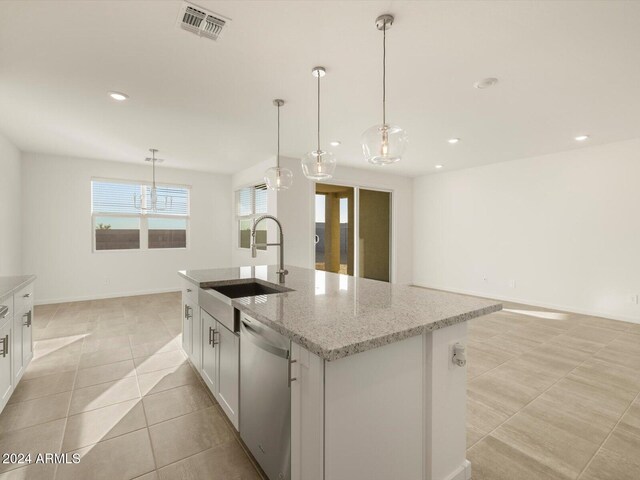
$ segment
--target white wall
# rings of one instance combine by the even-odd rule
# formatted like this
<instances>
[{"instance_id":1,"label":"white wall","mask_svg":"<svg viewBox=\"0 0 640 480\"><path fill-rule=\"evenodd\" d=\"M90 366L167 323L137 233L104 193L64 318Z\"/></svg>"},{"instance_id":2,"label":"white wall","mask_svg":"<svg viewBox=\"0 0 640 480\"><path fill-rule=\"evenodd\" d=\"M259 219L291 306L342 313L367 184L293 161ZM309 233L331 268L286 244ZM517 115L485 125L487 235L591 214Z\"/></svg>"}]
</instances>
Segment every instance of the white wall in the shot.
<instances>
[{"instance_id":1,"label":"white wall","mask_svg":"<svg viewBox=\"0 0 640 480\"><path fill-rule=\"evenodd\" d=\"M620 319L640 322L640 306L631 302L631 296L640 294L640 139L555 154L422 177L414 180L414 280L416 284Z\"/></svg>"},{"instance_id":2,"label":"white wall","mask_svg":"<svg viewBox=\"0 0 640 480\"><path fill-rule=\"evenodd\" d=\"M37 303L43 303L176 290L181 284L176 270L231 266L230 243L231 234L229 230L231 211L230 192L231 176L219 175L160 167L157 172L157 181L191 185L190 245L188 249L133 251L92 252L92 236L90 182L93 177L136 180L149 180L151 172L149 166L36 154L23 154L22 176L23 226L23 270L38 275Z\"/></svg>"},{"instance_id":3,"label":"white wall","mask_svg":"<svg viewBox=\"0 0 640 480\"><path fill-rule=\"evenodd\" d=\"M0 276L17 275L22 273L21 251L21 159L19 150L7 139L0 133Z\"/></svg>"}]
</instances>

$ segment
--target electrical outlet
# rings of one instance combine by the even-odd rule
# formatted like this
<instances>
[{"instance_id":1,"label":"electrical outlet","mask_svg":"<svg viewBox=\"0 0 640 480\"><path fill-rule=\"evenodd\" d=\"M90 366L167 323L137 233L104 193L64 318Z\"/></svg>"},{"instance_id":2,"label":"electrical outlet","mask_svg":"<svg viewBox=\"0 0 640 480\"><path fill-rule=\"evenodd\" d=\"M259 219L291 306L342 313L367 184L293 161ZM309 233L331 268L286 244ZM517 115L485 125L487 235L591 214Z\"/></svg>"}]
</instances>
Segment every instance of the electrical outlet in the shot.
<instances>
[{"instance_id":1,"label":"electrical outlet","mask_svg":"<svg viewBox=\"0 0 640 480\"><path fill-rule=\"evenodd\" d=\"M513 279L509 281L509 287L512 288L516 288L516 280Z\"/></svg>"},{"instance_id":2,"label":"electrical outlet","mask_svg":"<svg viewBox=\"0 0 640 480\"><path fill-rule=\"evenodd\" d=\"M636 294L630 296L630 302L637 305L640 303L640 295Z\"/></svg>"}]
</instances>

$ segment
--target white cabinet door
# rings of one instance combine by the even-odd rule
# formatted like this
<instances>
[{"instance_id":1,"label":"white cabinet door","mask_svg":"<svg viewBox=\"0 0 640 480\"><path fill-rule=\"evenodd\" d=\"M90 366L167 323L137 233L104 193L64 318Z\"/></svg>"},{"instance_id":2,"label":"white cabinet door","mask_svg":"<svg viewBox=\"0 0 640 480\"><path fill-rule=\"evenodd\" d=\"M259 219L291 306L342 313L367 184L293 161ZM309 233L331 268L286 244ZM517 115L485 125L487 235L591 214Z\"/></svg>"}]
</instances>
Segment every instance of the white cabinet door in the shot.
<instances>
[{"instance_id":1,"label":"white cabinet door","mask_svg":"<svg viewBox=\"0 0 640 480\"><path fill-rule=\"evenodd\" d=\"M33 357L33 348L32 329L34 309L33 310L33 306L23 317L22 328L22 347L23 365L25 369Z\"/></svg>"},{"instance_id":2,"label":"white cabinet door","mask_svg":"<svg viewBox=\"0 0 640 480\"><path fill-rule=\"evenodd\" d=\"M16 312L14 315L13 324L13 336L10 349L13 365L13 369L14 383L17 384L21 377L24 371L23 342L23 330L22 326L24 313L20 312Z\"/></svg>"},{"instance_id":3,"label":"white cabinet door","mask_svg":"<svg viewBox=\"0 0 640 480\"><path fill-rule=\"evenodd\" d=\"M191 333L192 337L191 344L191 350L190 359L198 372L202 369L202 337L201 314L201 310L197 304L190 304L193 309L191 324Z\"/></svg>"},{"instance_id":4,"label":"white cabinet door","mask_svg":"<svg viewBox=\"0 0 640 480\"><path fill-rule=\"evenodd\" d=\"M0 318L0 322L5 321L0 328L0 411L2 410L8 401L13 391L14 383L14 379L11 362L11 349L13 340L12 335L13 320Z\"/></svg>"},{"instance_id":5,"label":"white cabinet door","mask_svg":"<svg viewBox=\"0 0 640 480\"><path fill-rule=\"evenodd\" d=\"M218 374L216 388L214 395L236 429L238 429L239 389L239 337L218 322L216 322L217 326L216 328L215 341L218 352Z\"/></svg>"},{"instance_id":6,"label":"white cabinet door","mask_svg":"<svg viewBox=\"0 0 640 480\"><path fill-rule=\"evenodd\" d=\"M202 348L202 367L201 371L202 377L212 392L216 391L217 365L217 350L214 340L217 321L213 317L203 310L201 311L202 328L201 342Z\"/></svg>"},{"instance_id":7,"label":"white cabinet door","mask_svg":"<svg viewBox=\"0 0 640 480\"><path fill-rule=\"evenodd\" d=\"M192 352L192 332L193 308L189 302L189 298L183 294L183 306L182 311L183 317L182 322L183 326L182 331L182 347L186 354L190 356Z\"/></svg>"}]
</instances>

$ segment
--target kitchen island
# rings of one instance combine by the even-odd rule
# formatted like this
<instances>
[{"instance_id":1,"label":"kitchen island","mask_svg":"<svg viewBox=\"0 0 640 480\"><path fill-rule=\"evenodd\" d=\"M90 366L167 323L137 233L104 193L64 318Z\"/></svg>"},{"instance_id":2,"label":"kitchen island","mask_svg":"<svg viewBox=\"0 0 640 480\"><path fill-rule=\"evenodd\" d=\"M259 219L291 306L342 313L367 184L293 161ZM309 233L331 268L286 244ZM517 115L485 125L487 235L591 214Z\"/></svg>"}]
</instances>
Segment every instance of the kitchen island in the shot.
<instances>
[{"instance_id":1,"label":"kitchen island","mask_svg":"<svg viewBox=\"0 0 640 480\"><path fill-rule=\"evenodd\" d=\"M265 326L287 339L291 412L290 478L299 480L394 479L462 480L470 478L470 466L466 459L466 369L453 363L454 345L464 345L466 338L466 321L501 309L501 305L494 301L300 268L290 267L285 285L279 286L275 267L260 266L223 269L180 271L184 278L185 316L191 324L184 327L190 342L185 348L202 375L209 346L221 348L224 335L239 331L239 324ZM216 321L215 307L207 309L212 296L220 298L219 290L250 281L271 291L228 299L228 303L237 313L236 322ZM220 395L222 407L242 433L243 414L235 395L244 395L241 387L239 392ZM229 379L233 376L218 369L217 374L209 375L209 387L220 392L216 377ZM215 322L205 330L206 320Z\"/></svg>"}]
</instances>

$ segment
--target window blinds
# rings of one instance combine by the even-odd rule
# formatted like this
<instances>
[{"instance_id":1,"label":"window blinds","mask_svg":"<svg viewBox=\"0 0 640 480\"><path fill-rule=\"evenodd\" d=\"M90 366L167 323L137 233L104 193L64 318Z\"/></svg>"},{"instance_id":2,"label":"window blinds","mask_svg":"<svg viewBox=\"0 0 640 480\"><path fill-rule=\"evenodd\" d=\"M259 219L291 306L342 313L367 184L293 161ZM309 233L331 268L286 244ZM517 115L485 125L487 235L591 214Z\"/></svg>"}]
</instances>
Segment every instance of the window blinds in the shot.
<instances>
[{"instance_id":1,"label":"window blinds","mask_svg":"<svg viewBox=\"0 0 640 480\"><path fill-rule=\"evenodd\" d=\"M141 215L150 214L141 208L140 200L142 193L146 198L146 204L150 206L151 186L146 184L103 181L93 180L92 185L92 213L107 214ZM157 186L158 202L159 208L164 210L157 212L158 214L185 217L189 215L189 189L185 187L173 186ZM165 210L165 197L171 197L171 201L167 203Z\"/></svg>"},{"instance_id":2,"label":"window blinds","mask_svg":"<svg viewBox=\"0 0 640 480\"><path fill-rule=\"evenodd\" d=\"M267 213L267 188L265 184L261 184L255 186L243 188L237 191L236 202L237 200L237 212L238 216L249 216L257 214L263 214Z\"/></svg>"}]
</instances>

